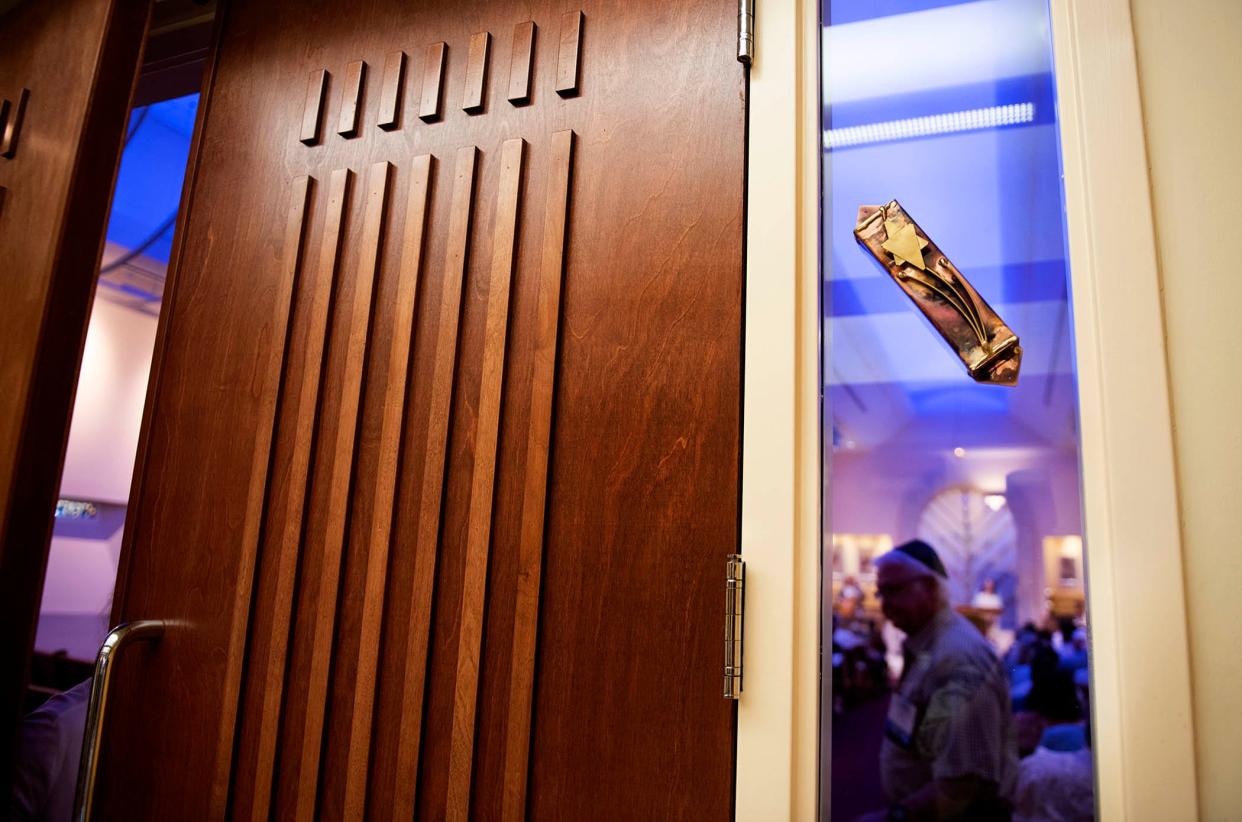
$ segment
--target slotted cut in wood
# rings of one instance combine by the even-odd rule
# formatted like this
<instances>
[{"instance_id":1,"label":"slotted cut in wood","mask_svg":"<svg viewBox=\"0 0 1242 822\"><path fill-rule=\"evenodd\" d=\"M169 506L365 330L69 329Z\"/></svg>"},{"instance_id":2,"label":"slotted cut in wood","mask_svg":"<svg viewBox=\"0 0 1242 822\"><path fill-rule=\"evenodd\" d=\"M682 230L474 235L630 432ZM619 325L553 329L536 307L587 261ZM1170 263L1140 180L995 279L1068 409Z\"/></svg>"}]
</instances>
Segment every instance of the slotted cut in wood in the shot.
<instances>
[{"instance_id":1,"label":"slotted cut in wood","mask_svg":"<svg viewBox=\"0 0 1242 822\"><path fill-rule=\"evenodd\" d=\"M420 119L430 122L439 119L441 107L441 94L444 65L447 47L444 41L427 46L424 55L422 87L419 114Z\"/></svg>"},{"instance_id":2,"label":"slotted cut in wood","mask_svg":"<svg viewBox=\"0 0 1242 822\"><path fill-rule=\"evenodd\" d=\"M397 474L416 295L421 266L431 170L434 158L424 154L413 161L401 249L401 263L397 282L394 332L387 340L379 341L368 379L383 382L379 435L379 460L374 474L368 479L372 501L370 525L365 535L367 563L365 569L358 662L353 674L355 691L350 728L345 795L345 818L362 819L365 808L374 701L378 685L377 672Z\"/></svg>"},{"instance_id":3,"label":"slotted cut in wood","mask_svg":"<svg viewBox=\"0 0 1242 822\"><path fill-rule=\"evenodd\" d=\"M323 104L329 73L325 70L315 70L310 73L302 123L299 139L303 144L312 145L318 143L322 119Z\"/></svg>"},{"instance_id":4,"label":"slotted cut in wood","mask_svg":"<svg viewBox=\"0 0 1242 822\"><path fill-rule=\"evenodd\" d=\"M371 300L387 198L390 164L384 161L371 166L368 176L360 241L361 250L345 327L343 371L338 380L328 384L337 389L326 396L315 457L328 463L315 477L326 482L325 504L310 512L320 519L310 531L310 538L320 540L320 545L311 547L320 558L314 597L303 601L313 602L313 610L299 626L310 632L305 711L302 717L286 717L302 724L300 755L293 766L296 793L294 818L302 821L315 818L328 683L337 612L337 599L351 476L354 458L364 360L371 312Z\"/></svg>"},{"instance_id":5,"label":"slotted cut in wood","mask_svg":"<svg viewBox=\"0 0 1242 822\"><path fill-rule=\"evenodd\" d=\"M447 817L452 820L468 820L477 705L480 658L492 518L498 438L512 276L524 148L522 139L512 139L503 144L499 190L497 195L479 391L467 531L466 561L458 632L457 665L449 769Z\"/></svg>"},{"instance_id":6,"label":"slotted cut in wood","mask_svg":"<svg viewBox=\"0 0 1242 822\"><path fill-rule=\"evenodd\" d=\"M397 128L400 121L400 107L405 70L406 56L403 51L390 52L386 59L380 98L377 124L380 129L389 130Z\"/></svg>"},{"instance_id":7,"label":"slotted cut in wood","mask_svg":"<svg viewBox=\"0 0 1242 822\"><path fill-rule=\"evenodd\" d=\"M366 61L358 60L348 64L342 89L341 107L338 122L338 133L344 137L352 137L357 135L360 116L361 100L366 71Z\"/></svg>"},{"instance_id":8,"label":"slotted cut in wood","mask_svg":"<svg viewBox=\"0 0 1242 822\"><path fill-rule=\"evenodd\" d=\"M519 554L504 757L503 819L520 822L525 816L537 628L553 403L556 378L558 334L574 137L572 130L557 131L552 138L552 155L545 205L543 244L537 291L536 323L534 330L529 423L526 433L527 453L523 477Z\"/></svg>"},{"instance_id":9,"label":"slotted cut in wood","mask_svg":"<svg viewBox=\"0 0 1242 822\"><path fill-rule=\"evenodd\" d=\"M306 498L310 456L309 443L315 423L329 307L341 245L343 214L352 178L349 169L338 169L331 173L324 210L326 215L318 264L299 289L297 312L304 317L291 331L288 356L285 363L276 441L259 565L259 578L249 650L250 666L244 695L241 740L232 801L236 818L266 819L269 814L285 678L290 626Z\"/></svg>"},{"instance_id":10,"label":"slotted cut in wood","mask_svg":"<svg viewBox=\"0 0 1242 822\"><path fill-rule=\"evenodd\" d=\"M581 36L583 21L582 11L573 11L562 14L561 22L556 92L562 96L573 96L579 92L579 72Z\"/></svg>"},{"instance_id":11,"label":"slotted cut in wood","mask_svg":"<svg viewBox=\"0 0 1242 822\"><path fill-rule=\"evenodd\" d=\"M427 655L440 526L447 443L458 338L462 290L470 228L477 149L471 145L457 150L441 300L438 316L424 464L422 470L412 581L408 593L410 608L396 765L396 783L394 795L394 819L412 819L414 814L427 668Z\"/></svg>"},{"instance_id":12,"label":"slotted cut in wood","mask_svg":"<svg viewBox=\"0 0 1242 822\"><path fill-rule=\"evenodd\" d=\"M533 21L515 24L513 32L509 81L507 99L515 105L524 104L530 102L530 80L534 48L535 25Z\"/></svg>"},{"instance_id":13,"label":"slotted cut in wood","mask_svg":"<svg viewBox=\"0 0 1242 822\"><path fill-rule=\"evenodd\" d=\"M11 104L0 128L0 155L6 158L11 159L15 157L29 96L29 89L21 88L16 100Z\"/></svg>"},{"instance_id":14,"label":"slotted cut in wood","mask_svg":"<svg viewBox=\"0 0 1242 822\"><path fill-rule=\"evenodd\" d=\"M464 97L462 109L470 113L479 113L483 111L490 46L490 33L480 32L473 35L470 42Z\"/></svg>"}]
</instances>

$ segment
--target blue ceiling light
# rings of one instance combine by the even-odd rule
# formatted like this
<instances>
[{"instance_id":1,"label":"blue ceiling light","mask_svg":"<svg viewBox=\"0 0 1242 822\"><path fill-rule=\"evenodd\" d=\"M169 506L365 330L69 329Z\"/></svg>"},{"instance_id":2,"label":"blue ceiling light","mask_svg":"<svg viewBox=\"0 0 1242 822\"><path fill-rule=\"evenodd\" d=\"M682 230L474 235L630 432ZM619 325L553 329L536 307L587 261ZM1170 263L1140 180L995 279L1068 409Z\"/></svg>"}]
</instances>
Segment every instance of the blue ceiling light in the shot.
<instances>
[{"instance_id":1,"label":"blue ceiling light","mask_svg":"<svg viewBox=\"0 0 1242 822\"><path fill-rule=\"evenodd\" d=\"M194 94L135 109L131 114L127 142L123 152L106 235L107 241L128 251L140 250L141 256L166 264L171 250L172 227L179 204L199 96ZM114 261L105 258L105 266Z\"/></svg>"},{"instance_id":2,"label":"blue ceiling light","mask_svg":"<svg viewBox=\"0 0 1242 822\"><path fill-rule=\"evenodd\" d=\"M951 416L977 420L985 417L1008 414L1010 405L1009 400L1012 392L1008 393L991 390L987 386L965 385L946 385L910 390L911 404L917 416L925 418L940 416Z\"/></svg>"}]
</instances>

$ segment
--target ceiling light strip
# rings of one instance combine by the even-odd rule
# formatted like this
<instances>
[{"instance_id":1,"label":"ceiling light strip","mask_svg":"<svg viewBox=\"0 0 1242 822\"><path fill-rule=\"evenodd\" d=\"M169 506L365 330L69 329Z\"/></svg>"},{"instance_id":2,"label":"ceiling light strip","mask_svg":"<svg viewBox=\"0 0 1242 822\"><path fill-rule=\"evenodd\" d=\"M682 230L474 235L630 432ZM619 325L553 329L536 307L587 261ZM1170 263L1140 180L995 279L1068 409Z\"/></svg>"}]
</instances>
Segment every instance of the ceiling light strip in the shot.
<instances>
[{"instance_id":1,"label":"ceiling light strip","mask_svg":"<svg viewBox=\"0 0 1242 822\"><path fill-rule=\"evenodd\" d=\"M828 130L824 130L824 148L829 151L836 149L873 143L1024 124L1032 122L1035 116L1035 106L1033 102L1024 102L920 117L874 123Z\"/></svg>"}]
</instances>

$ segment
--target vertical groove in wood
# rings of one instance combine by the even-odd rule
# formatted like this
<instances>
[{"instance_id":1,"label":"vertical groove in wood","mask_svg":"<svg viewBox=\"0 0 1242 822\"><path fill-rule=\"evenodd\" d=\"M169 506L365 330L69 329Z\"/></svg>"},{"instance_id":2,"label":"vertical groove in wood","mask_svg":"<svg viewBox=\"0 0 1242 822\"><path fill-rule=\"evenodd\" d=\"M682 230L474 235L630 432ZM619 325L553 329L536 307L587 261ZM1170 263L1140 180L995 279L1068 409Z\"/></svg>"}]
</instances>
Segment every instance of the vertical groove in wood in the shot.
<instances>
[{"instance_id":1,"label":"vertical groove in wood","mask_svg":"<svg viewBox=\"0 0 1242 822\"><path fill-rule=\"evenodd\" d=\"M301 257L309 179L301 175L293 181L292 201L279 273L274 279L275 295L269 320L262 330L258 349L267 353L258 373L254 436L241 536L242 547L236 586L230 606L228 652L222 689L229 697L224 700L216 751L229 753L217 757L212 806L221 812L227 805L227 787L230 777L237 730L236 718L240 707L240 692L255 577L255 571L270 475L271 449L276 427L281 373L287 350L292 298Z\"/></svg>"},{"instance_id":2,"label":"vertical groove in wood","mask_svg":"<svg viewBox=\"0 0 1242 822\"><path fill-rule=\"evenodd\" d=\"M22 88L15 102L10 105L7 117L4 122L0 138L0 155L11 160L15 155L29 95L29 89Z\"/></svg>"},{"instance_id":3,"label":"vertical groove in wood","mask_svg":"<svg viewBox=\"0 0 1242 822\"><path fill-rule=\"evenodd\" d=\"M490 33L484 31L472 35L470 43L462 109L470 113L481 113L483 108L490 48Z\"/></svg>"},{"instance_id":4,"label":"vertical groove in wood","mask_svg":"<svg viewBox=\"0 0 1242 822\"><path fill-rule=\"evenodd\" d=\"M393 51L386 58L379 105L377 126L381 129L390 130L398 127L406 58L404 51Z\"/></svg>"},{"instance_id":5,"label":"vertical groove in wood","mask_svg":"<svg viewBox=\"0 0 1242 822\"><path fill-rule=\"evenodd\" d=\"M561 22L556 91L562 96L572 96L578 93L581 34L583 21L582 11L573 11L562 14Z\"/></svg>"},{"instance_id":6,"label":"vertical groove in wood","mask_svg":"<svg viewBox=\"0 0 1242 822\"><path fill-rule=\"evenodd\" d=\"M363 370L370 321L373 284L376 277L391 165L385 161L373 164L369 170L360 241L361 249L343 346L345 351L338 415L329 428L333 435L316 443L317 459L328 460L326 506L322 514L323 531L315 536L322 540L317 596L309 621L311 651L300 757L293 765L296 773L296 820L310 820L315 818L329 675L336 621L339 578L354 459Z\"/></svg>"},{"instance_id":7,"label":"vertical groove in wood","mask_svg":"<svg viewBox=\"0 0 1242 822\"><path fill-rule=\"evenodd\" d=\"M301 292L307 303L305 334L295 336L285 368L279 427L289 430L279 439L273 464L273 496L268 499L262 550L264 565L274 576L269 601L256 605L256 623L252 637L246 691L247 705L254 713L247 718L239 767L251 769L237 778L239 787L252 782L250 790L239 788L233 800L235 818L258 820L269 819L285 683L291 621L307 494L311 444L316 418L329 310L341 248L343 215L352 177L350 169L336 169L330 177L325 208L325 222L317 271ZM270 624L263 630L260 618L270 606Z\"/></svg>"},{"instance_id":8,"label":"vertical groove in wood","mask_svg":"<svg viewBox=\"0 0 1242 822\"><path fill-rule=\"evenodd\" d=\"M468 820L474 745L480 659L492 519L500 412L504 371L509 305L525 142L518 138L506 141L502 148L500 184L497 197L478 400L470 499L468 506L466 556L459 621L456 674L448 782L447 819Z\"/></svg>"},{"instance_id":9,"label":"vertical groove in wood","mask_svg":"<svg viewBox=\"0 0 1242 822\"><path fill-rule=\"evenodd\" d=\"M507 99L515 105L528 103L530 99L530 79L534 47L535 25L534 21L526 21L515 25L513 32L510 70Z\"/></svg>"},{"instance_id":10,"label":"vertical groove in wood","mask_svg":"<svg viewBox=\"0 0 1242 822\"><path fill-rule=\"evenodd\" d=\"M554 133L545 210L543 248L537 291L536 320L534 330L530 409L522 497L518 567L504 759L503 819L518 822L525 817L538 612L552 417L555 386L560 305L574 138L571 129Z\"/></svg>"},{"instance_id":11,"label":"vertical groove in wood","mask_svg":"<svg viewBox=\"0 0 1242 822\"><path fill-rule=\"evenodd\" d=\"M419 118L429 122L440 118L442 80L447 47L444 41L428 45L425 50Z\"/></svg>"},{"instance_id":12,"label":"vertical groove in wood","mask_svg":"<svg viewBox=\"0 0 1242 822\"><path fill-rule=\"evenodd\" d=\"M359 122L363 84L365 80L366 68L366 62L362 60L352 61L347 65L345 77L342 87L341 105L338 121L338 135L345 137L352 137L357 135Z\"/></svg>"},{"instance_id":13,"label":"vertical groove in wood","mask_svg":"<svg viewBox=\"0 0 1242 822\"><path fill-rule=\"evenodd\" d=\"M355 683L346 770L344 814L346 819L362 819L365 810L374 700L378 685L377 673L397 475L415 305L423 249L432 158L427 154L414 158L401 249L401 261L396 292L395 326L384 358L375 358L371 380L383 380L384 387L380 414L379 457L376 473L366 480L371 484L372 514L365 538L367 545L358 662L354 675Z\"/></svg>"},{"instance_id":14,"label":"vertical groove in wood","mask_svg":"<svg viewBox=\"0 0 1242 822\"><path fill-rule=\"evenodd\" d=\"M0 100L0 143L3 143L5 135L7 131L9 115L12 105L11 101L6 98Z\"/></svg>"},{"instance_id":15,"label":"vertical groove in wood","mask_svg":"<svg viewBox=\"0 0 1242 822\"><path fill-rule=\"evenodd\" d=\"M276 297L271 320L267 357L263 373L263 390L248 492L248 500L244 530L246 544L254 546L242 564L250 566L247 572L238 578L248 582L239 586L233 631L244 634L248 630L251 592L254 588L254 570L260 548L261 532L265 518L266 503L272 478L270 473L272 445L278 423L278 409L282 402L281 373L288 355L293 296L304 255L303 250L306 237L306 225L312 182L308 176L298 176L292 182L288 217L278 275L275 279ZM236 734L237 723L223 723L230 734ZM235 677L240 680L242 673L240 663ZM229 749L235 747L229 739ZM239 705L240 699L231 704Z\"/></svg>"},{"instance_id":16,"label":"vertical groove in wood","mask_svg":"<svg viewBox=\"0 0 1242 822\"><path fill-rule=\"evenodd\" d=\"M457 151L441 300L430 389L430 406L417 519L414 566L409 597L411 603L404 672L397 755L393 818L412 819L414 815L431 613L436 566L447 444L460 315L462 288L470 228L477 148L465 146Z\"/></svg>"},{"instance_id":17,"label":"vertical groove in wood","mask_svg":"<svg viewBox=\"0 0 1242 822\"><path fill-rule=\"evenodd\" d=\"M302 123L299 140L308 146L318 143L322 119L323 104L327 85L328 74L327 70L317 70L310 73Z\"/></svg>"}]
</instances>

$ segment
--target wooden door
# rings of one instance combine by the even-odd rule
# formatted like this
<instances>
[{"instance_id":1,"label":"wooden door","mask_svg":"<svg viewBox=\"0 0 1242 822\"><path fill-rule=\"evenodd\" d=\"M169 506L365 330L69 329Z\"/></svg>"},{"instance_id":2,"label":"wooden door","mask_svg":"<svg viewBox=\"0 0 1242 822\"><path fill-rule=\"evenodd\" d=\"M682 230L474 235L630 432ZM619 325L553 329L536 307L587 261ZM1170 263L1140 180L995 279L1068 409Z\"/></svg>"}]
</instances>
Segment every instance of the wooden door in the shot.
<instances>
[{"instance_id":1,"label":"wooden door","mask_svg":"<svg viewBox=\"0 0 1242 822\"><path fill-rule=\"evenodd\" d=\"M734 707L721 697L723 569L738 535L745 80L735 56L737 4L722 0L666 2L364 2L340 4L253 0L222 10L164 309L118 592L118 617L176 620L158 649L135 651L119 673L100 777L99 808L115 818L438 819L727 818L732 807Z\"/></svg>"},{"instance_id":2,"label":"wooden door","mask_svg":"<svg viewBox=\"0 0 1242 822\"><path fill-rule=\"evenodd\" d=\"M59 0L55 2L0 2L0 604L4 627L0 634L0 796L7 797L18 724L22 713L63 458L105 224L148 13L148 0Z\"/></svg>"}]
</instances>

